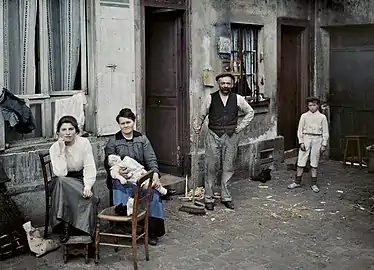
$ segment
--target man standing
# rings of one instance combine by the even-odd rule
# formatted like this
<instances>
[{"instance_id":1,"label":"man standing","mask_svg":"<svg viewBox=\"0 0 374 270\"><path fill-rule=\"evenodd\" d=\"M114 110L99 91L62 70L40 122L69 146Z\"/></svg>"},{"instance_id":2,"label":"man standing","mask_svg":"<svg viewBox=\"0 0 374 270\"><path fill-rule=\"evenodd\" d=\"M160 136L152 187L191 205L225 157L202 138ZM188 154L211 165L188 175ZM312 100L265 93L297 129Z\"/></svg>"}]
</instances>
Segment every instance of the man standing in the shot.
<instances>
[{"instance_id":1,"label":"man standing","mask_svg":"<svg viewBox=\"0 0 374 270\"><path fill-rule=\"evenodd\" d=\"M234 167L239 141L239 133L248 126L254 116L254 112L243 96L231 92L234 84L234 75L227 73L216 75L216 80L219 86L219 90L211 94L204 102L199 115L194 124L194 131L199 134L207 114L209 119L209 128L205 143L205 203L206 210L214 211L213 187L216 179L217 171L222 167L221 192L221 201L228 209L234 209L234 205L232 202L230 180L234 173ZM242 121L238 125L238 117L239 109L245 115Z\"/></svg>"}]
</instances>

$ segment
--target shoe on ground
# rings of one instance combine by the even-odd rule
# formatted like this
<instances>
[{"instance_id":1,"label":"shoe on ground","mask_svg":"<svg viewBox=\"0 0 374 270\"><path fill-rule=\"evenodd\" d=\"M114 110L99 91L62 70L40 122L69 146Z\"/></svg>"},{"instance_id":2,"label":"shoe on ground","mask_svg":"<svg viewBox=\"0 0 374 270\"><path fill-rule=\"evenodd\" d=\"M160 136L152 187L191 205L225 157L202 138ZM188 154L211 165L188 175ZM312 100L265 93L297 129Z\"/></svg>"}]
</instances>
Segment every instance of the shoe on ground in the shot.
<instances>
[{"instance_id":1,"label":"shoe on ground","mask_svg":"<svg viewBox=\"0 0 374 270\"><path fill-rule=\"evenodd\" d=\"M316 185L312 185L311 188L313 191L313 192L318 193L320 191L318 186Z\"/></svg>"},{"instance_id":2,"label":"shoe on ground","mask_svg":"<svg viewBox=\"0 0 374 270\"><path fill-rule=\"evenodd\" d=\"M289 185L288 184L288 189L292 189L296 188L301 187L301 184L298 184L294 182L295 183L293 183Z\"/></svg>"},{"instance_id":3,"label":"shoe on ground","mask_svg":"<svg viewBox=\"0 0 374 270\"><path fill-rule=\"evenodd\" d=\"M156 246L158 243L158 238L156 237L149 237L148 241L149 245Z\"/></svg>"},{"instance_id":4,"label":"shoe on ground","mask_svg":"<svg viewBox=\"0 0 374 270\"><path fill-rule=\"evenodd\" d=\"M233 203L230 201L223 201L221 202L226 208L230 209L234 209L235 208Z\"/></svg>"},{"instance_id":5,"label":"shoe on ground","mask_svg":"<svg viewBox=\"0 0 374 270\"><path fill-rule=\"evenodd\" d=\"M172 196L176 194L176 189L172 188L168 188L167 191L167 193L166 194L161 196L161 199L164 200L172 200Z\"/></svg>"},{"instance_id":6,"label":"shoe on ground","mask_svg":"<svg viewBox=\"0 0 374 270\"><path fill-rule=\"evenodd\" d=\"M205 203L205 208L210 211L213 211L214 209L214 203Z\"/></svg>"}]
</instances>

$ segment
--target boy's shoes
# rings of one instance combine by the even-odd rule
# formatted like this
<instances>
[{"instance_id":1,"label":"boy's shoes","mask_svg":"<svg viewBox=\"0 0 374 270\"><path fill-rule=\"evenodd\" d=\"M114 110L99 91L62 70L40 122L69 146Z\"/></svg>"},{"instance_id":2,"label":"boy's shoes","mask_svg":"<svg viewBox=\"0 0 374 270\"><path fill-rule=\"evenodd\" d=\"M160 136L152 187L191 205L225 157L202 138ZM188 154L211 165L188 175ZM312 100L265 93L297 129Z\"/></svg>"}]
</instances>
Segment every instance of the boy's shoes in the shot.
<instances>
[{"instance_id":1,"label":"boy's shoes","mask_svg":"<svg viewBox=\"0 0 374 270\"><path fill-rule=\"evenodd\" d=\"M313 192L318 193L320 191L317 185L312 185L311 188L313 191Z\"/></svg>"},{"instance_id":2,"label":"boy's shoes","mask_svg":"<svg viewBox=\"0 0 374 270\"><path fill-rule=\"evenodd\" d=\"M288 185L288 189L292 189L296 188L301 187L301 184L298 184L294 182L292 184Z\"/></svg>"}]
</instances>

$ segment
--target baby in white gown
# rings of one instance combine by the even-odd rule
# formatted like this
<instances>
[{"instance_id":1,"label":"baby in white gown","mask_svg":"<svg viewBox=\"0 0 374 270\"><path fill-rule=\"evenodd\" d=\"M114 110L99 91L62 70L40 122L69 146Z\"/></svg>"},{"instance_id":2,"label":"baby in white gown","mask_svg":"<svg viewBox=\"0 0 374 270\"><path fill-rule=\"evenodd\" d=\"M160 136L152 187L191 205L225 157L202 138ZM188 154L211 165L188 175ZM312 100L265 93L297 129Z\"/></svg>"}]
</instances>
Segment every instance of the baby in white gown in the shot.
<instances>
[{"instance_id":1,"label":"baby in white gown","mask_svg":"<svg viewBox=\"0 0 374 270\"><path fill-rule=\"evenodd\" d=\"M112 154L108 156L108 163L110 167L110 174L113 179L119 180L122 184L126 184L127 182L136 183L139 178L147 172L142 165L132 158L126 156L121 160L120 156ZM167 195L167 189L160 185L159 187L155 188L161 195ZM142 186L147 186L149 182L149 179L142 184ZM124 170L124 174L120 172Z\"/></svg>"}]
</instances>

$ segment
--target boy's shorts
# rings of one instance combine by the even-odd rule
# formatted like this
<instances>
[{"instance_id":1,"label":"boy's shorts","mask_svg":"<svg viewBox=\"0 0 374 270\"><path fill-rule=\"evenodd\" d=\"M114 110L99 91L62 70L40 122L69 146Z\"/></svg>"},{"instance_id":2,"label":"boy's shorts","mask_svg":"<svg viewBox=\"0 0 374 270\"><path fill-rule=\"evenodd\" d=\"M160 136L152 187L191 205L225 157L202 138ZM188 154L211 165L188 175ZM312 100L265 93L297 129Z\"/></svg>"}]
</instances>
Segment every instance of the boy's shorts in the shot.
<instances>
[{"instance_id":1,"label":"boy's shorts","mask_svg":"<svg viewBox=\"0 0 374 270\"><path fill-rule=\"evenodd\" d=\"M310 166L316 168L318 167L320 156L322 144L322 136L320 135L304 135L304 143L306 150L307 151L301 151L303 150L299 149L298 160L297 166L300 167L305 167L307 163L309 157L310 155Z\"/></svg>"}]
</instances>

